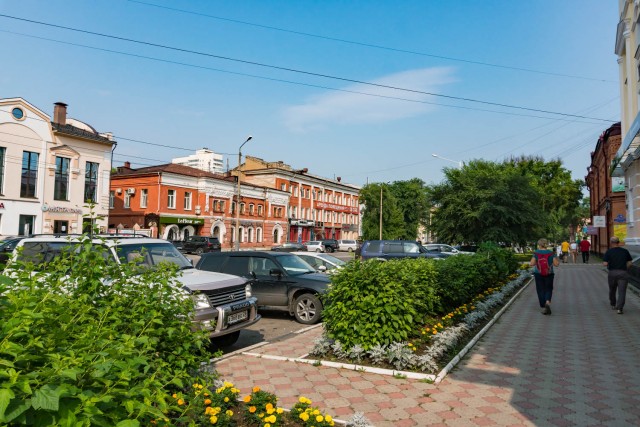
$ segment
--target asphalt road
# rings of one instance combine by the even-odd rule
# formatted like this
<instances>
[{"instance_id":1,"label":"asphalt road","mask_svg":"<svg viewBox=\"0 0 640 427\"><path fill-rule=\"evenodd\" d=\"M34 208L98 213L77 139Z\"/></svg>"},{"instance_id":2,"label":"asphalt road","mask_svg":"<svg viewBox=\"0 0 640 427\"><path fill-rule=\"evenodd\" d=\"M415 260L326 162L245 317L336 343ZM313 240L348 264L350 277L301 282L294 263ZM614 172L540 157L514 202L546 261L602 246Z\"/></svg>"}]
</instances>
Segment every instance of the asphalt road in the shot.
<instances>
[{"instance_id":1,"label":"asphalt road","mask_svg":"<svg viewBox=\"0 0 640 427\"><path fill-rule=\"evenodd\" d=\"M259 309L262 318L260 321L248 328L241 331L238 341L232 345L219 348L225 353L228 353L260 343L264 341L273 342L286 336L294 332L308 327L309 325L301 324L295 321L294 317L289 315L286 311L270 310ZM345 261L353 259L353 253L343 252L337 252L330 254ZM198 261L200 256L189 254L185 254L186 257L193 260L194 266Z\"/></svg>"}]
</instances>

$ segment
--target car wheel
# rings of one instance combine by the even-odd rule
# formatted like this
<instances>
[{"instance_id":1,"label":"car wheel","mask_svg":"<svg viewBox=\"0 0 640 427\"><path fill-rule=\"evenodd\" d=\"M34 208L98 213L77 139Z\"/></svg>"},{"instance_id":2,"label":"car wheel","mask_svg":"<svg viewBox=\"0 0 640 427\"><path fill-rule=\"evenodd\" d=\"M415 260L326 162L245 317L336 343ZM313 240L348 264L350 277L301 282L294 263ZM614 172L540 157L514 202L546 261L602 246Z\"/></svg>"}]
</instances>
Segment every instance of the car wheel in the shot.
<instances>
[{"instance_id":1,"label":"car wheel","mask_svg":"<svg viewBox=\"0 0 640 427\"><path fill-rule=\"evenodd\" d=\"M350 253L353 252L353 248L350 247L346 250Z\"/></svg>"},{"instance_id":2,"label":"car wheel","mask_svg":"<svg viewBox=\"0 0 640 427\"><path fill-rule=\"evenodd\" d=\"M210 349L213 351L217 350L221 348L230 346L234 344L238 339L240 334L240 330L235 332L211 339L210 342Z\"/></svg>"},{"instance_id":3,"label":"car wheel","mask_svg":"<svg viewBox=\"0 0 640 427\"><path fill-rule=\"evenodd\" d=\"M316 252L319 253L321 252L321 249L316 249Z\"/></svg>"},{"instance_id":4,"label":"car wheel","mask_svg":"<svg viewBox=\"0 0 640 427\"><path fill-rule=\"evenodd\" d=\"M319 322L320 320L323 307L318 297L311 294L302 294L296 298L294 305L294 313L296 321L303 324L314 324Z\"/></svg>"},{"instance_id":5,"label":"car wheel","mask_svg":"<svg viewBox=\"0 0 640 427\"><path fill-rule=\"evenodd\" d=\"M201 256L203 254L203 250L202 248L198 248L195 253L197 254L195 255Z\"/></svg>"}]
</instances>

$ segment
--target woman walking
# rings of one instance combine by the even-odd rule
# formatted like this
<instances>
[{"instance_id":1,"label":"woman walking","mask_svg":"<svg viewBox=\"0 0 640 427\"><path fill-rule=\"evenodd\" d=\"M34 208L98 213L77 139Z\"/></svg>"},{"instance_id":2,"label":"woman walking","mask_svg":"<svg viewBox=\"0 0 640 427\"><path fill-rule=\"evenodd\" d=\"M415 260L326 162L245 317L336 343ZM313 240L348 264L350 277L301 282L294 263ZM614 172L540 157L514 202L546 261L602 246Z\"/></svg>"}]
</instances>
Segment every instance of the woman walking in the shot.
<instances>
[{"instance_id":1,"label":"woman walking","mask_svg":"<svg viewBox=\"0 0 640 427\"><path fill-rule=\"evenodd\" d=\"M553 290L554 272L554 265L556 268L559 264L558 258L553 251L547 248L548 244L547 239L541 238L537 243L538 248L534 253L530 263L534 268L534 276L536 284L536 289L540 306L542 310L542 314L547 315L551 315L551 302Z\"/></svg>"}]
</instances>

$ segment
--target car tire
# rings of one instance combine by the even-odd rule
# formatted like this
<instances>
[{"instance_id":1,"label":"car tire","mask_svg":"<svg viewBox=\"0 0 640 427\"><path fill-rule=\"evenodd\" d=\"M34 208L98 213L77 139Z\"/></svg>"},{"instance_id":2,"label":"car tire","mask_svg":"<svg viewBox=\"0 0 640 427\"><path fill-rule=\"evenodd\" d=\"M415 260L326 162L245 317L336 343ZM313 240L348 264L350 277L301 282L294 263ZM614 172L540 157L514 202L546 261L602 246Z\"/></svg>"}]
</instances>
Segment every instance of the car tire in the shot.
<instances>
[{"instance_id":1,"label":"car tire","mask_svg":"<svg viewBox=\"0 0 640 427\"><path fill-rule=\"evenodd\" d=\"M203 253L204 252L202 248L198 248L195 253L196 255L201 256Z\"/></svg>"},{"instance_id":2,"label":"car tire","mask_svg":"<svg viewBox=\"0 0 640 427\"><path fill-rule=\"evenodd\" d=\"M353 252L353 248L350 247L346 250L350 253Z\"/></svg>"},{"instance_id":3,"label":"car tire","mask_svg":"<svg viewBox=\"0 0 640 427\"><path fill-rule=\"evenodd\" d=\"M321 249L316 249L316 253L320 253L321 251Z\"/></svg>"},{"instance_id":4,"label":"car tire","mask_svg":"<svg viewBox=\"0 0 640 427\"><path fill-rule=\"evenodd\" d=\"M296 321L302 324L314 324L320 322L323 307L318 297L311 294L303 294L298 296L295 300L293 308Z\"/></svg>"},{"instance_id":5,"label":"car tire","mask_svg":"<svg viewBox=\"0 0 640 427\"><path fill-rule=\"evenodd\" d=\"M211 338L210 343L210 350L214 351L224 347L230 346L236 343L240 334L240 330L235 332L218 337L215 338Z\"/></svg>"}]
</instances>

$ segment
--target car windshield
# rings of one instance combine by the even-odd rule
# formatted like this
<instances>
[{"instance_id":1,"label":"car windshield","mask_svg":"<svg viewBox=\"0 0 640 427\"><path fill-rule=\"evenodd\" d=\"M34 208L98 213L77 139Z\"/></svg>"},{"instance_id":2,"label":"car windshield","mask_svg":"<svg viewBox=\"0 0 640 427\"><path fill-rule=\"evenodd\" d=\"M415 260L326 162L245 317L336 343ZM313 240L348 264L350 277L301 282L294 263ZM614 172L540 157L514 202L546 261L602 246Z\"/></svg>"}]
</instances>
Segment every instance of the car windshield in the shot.
<instances>
[{"instance_id":1,"label":"car windshield","mask_svg":"<svg viewBox=\"0 0 640 427\"><path fill-rule=\"evenodd\" d=\"M316 273L315 269L305 261L299 257L295 255L285 255L278 257L278 260L287 273L293 276L303 275L301 274Z\"/></svg>"},{"instance_id":2,"label":"car windshield","mask_svg":"<svg viewBox=\"0 0 640 427\"><path fill-rule=\"evenodd\" d=\"M50 242L52 241L31 241L24 244L18 254L17 260L21 262L32 263L37 266L41 266L42 268L55 259L67 254L76 253L80 252L82 243L78 242L60 241ZM95 251L100 251L100 254L106 261L113 260L111 253L107 247L103 245L96 245L91 249Z\"/></svg>"},{"instance_id":3,"label":"car windshield","mask_svg":"<svg viewBox=\"0 0 640 427\"><path fill-rule=\"evenodd\" d=\"M181 254L173 244L169 242L164 243L146 243L130 244L125 242L117 245L116 250L119 258L122 263L134 262L138 262L147 267L151 267L159 264L163 262L167 262L175 264L181 269L193 268L191 263L185 256Z\"/></svg>"},{"instance_id":4,"label":"car windshield","mask_svg":"<svg viewBox=\"0 0 640 427\"><path fill-rule=\"evenodd\" d=\"M343 266L347 263L346 262L342 260L331 255L325 254L318 254L317 256L329 262L338 266Z\"/></svg>"}]
</instances>

